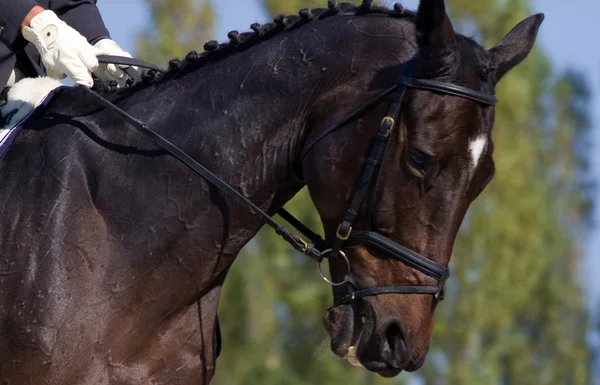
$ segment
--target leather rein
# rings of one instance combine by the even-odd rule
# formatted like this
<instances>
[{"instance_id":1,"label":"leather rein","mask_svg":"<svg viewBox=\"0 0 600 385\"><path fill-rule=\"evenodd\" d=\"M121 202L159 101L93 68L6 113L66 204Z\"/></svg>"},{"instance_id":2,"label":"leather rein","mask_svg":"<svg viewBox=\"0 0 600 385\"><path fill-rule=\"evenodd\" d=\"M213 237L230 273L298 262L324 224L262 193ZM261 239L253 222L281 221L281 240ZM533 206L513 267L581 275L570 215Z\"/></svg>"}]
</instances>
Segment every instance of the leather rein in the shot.
<instances>
[{"instance_id":1,"label":"leather rein","mask_svg":"<svg viewBox=\"0 0 600 385\"><path fill-rule=\"evenodd\" d=\"M389 143L389 139L399 117L405 92L408 87L465 98L479 103L483 106L494 106L497 102L496 96L449 83L416 78L412 77L419 58L415 57L406 63L404 72L395 85L384 91L351 114L335 123L317 136L303 149L302 158L323 138L361 116L388 96L394 92L392 103L377 132L372 140L370 153L365 162L346 210L333 241L328 243L283 208L277 213L285 220L309 239L310 243L294 234L220 178L156 132L150 129L142 122L124 111L88 87L81 86L101 104L118 115L136 129L149 138L197 174L229 196L270 227L296 250L312 258L319 263L319 270L323 279L332 285L341 287L345 293L340 299L336 298L334 306L351 303L359 299L380 294L420 294L433 295L435 302L441 301L444 296L445 283L450 274L450 269L372 230L372 220L376 187ZM344 246L363 245L375 248L388 258L396 260L437 280L437 286L415 286L397 285L358 289L350 281L351 267L348 259L342 250ZM347 271L342 282L332 282L321 272L321 263L323 259L331 256L343 258L347 266ZM99 62L135 66L165 72L154 65L131 58L111 56L98 56ZM353 224L368 191L366 216L367 222L362 230L351 231ZM132 79L130 85L141 81L141 76L131 67L125 70Z\"/></svg>"}]
</instances>

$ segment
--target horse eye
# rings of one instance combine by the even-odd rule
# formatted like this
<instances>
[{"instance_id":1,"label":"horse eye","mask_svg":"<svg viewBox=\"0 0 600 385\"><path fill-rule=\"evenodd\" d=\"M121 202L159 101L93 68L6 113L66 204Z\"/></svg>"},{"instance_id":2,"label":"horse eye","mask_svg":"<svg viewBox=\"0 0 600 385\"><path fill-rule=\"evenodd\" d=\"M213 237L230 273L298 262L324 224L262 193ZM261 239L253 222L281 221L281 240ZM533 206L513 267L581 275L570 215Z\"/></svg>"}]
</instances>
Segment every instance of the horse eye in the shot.
<instances>
[{"instance_id":1,"label":"horse eye","mask_svg":"<svg viewBox=\"0 0 600 385\"><path fill-rule=\"evenodd\" d=\"M482 81L486 81L488 79L489 73L489 68L485 67L487 68L482 68L479 73L479 76Z\"/></svg>"},{"instance_id":2,"label":"horse eye","mask_svg":"<svg viewBox=\"0 0 600 385\"><path fill-rule=\"evenodd\" d=\"M408 151L407 161L408 169L417 177L422 178L426 176L428 163L429 165L430 156L416 149L412 148Z\"/></svg>"}]
</instances>

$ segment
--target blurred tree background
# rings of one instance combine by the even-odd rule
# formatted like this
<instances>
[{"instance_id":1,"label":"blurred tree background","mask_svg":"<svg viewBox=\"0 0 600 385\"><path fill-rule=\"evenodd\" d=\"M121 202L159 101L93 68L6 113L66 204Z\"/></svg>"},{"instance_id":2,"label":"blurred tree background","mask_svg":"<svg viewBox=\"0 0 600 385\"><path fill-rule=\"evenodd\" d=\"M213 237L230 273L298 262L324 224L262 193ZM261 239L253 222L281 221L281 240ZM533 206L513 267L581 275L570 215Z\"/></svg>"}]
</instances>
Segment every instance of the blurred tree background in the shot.
<instances>
[{"instance_id":1,"label":"blurred tree background","mask_svg":"<svg viewBox=\"0 0 600 385\"><path fill-rule=\"evenodd\" d=\"M201 50L203 43L212 33L215 23L215 14L213 5L209 1L203 0L145 0L151 19L150 26L138 37L136 57L164 65L171 59L176 57L183 58L185 54L191 50Z\"/></svg>"},{"instance_id":2,"label":"blurred tree background","mask_svg":"<svg viewBox=\"0 0 600 385\"><path fill-rule=\"evenodd\" d=\"M338 359L331 354L321 320L322 313L331 303L330 288L318 279L314 263L295 253L269 229L263 229L238 258L226 281L219 311L224 337L223 355L218 359L215 384L289 385L330 383L357 384L423 383L429 385L590 384L590 354L584 336L590 325L576 273L590 210L589 187L586 180L588 131L586 79L575 73L557 73L543 51L535 48L528 59L508 75L496 89L499 100L494 136L497 172L494 180L470 209L455 246L447 300L438 307L431 352L424 367L415 374L386 380ZM215 15L209 2L189 0L147 0L154 24L139 40L139 57L162 64L172 57L182 57L191 49L201 50L203 42L211 38ZM474 36L488 48L495 44L519 21L532 13L526 0L446 0L456 28ZM326 6L326 0L262 0L268 14L295 13L301 8ZM304 190L286 207L315 229L321 226L307 194Z\"/></svg>"}]
</instances>

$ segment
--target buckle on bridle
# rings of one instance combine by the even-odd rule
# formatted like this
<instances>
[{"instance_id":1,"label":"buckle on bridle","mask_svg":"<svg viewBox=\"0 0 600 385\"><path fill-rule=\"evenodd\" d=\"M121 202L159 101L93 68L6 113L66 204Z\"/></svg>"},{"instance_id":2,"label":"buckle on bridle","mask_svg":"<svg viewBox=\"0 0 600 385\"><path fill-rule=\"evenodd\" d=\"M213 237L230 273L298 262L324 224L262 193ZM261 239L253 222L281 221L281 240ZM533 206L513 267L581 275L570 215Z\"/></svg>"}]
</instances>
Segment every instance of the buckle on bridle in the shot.
<instances>
[{"instance_id":1,"label":"buckle on bridle","mask_svg":"<svg viewBox=\"0 0 600 385\"><path fill-rule=\"evenodd\" d=\"M306 255L308 254L309 245L303 238L299 237L297 237L297 239L302 245L302 247L301 252Z\"/></svg>"},{"instance_id":2,"label":"buckle on bridle","mask_svg":"<svg viewBox=\"0 0 600 385\"><path fill-rule=\"evenodd\" d=\"M348 233L344 235L340 234L340 232L342 224L341 225L341 222L336 231L336 237L341 240L343 241L347 241L349 238L351 234L352 230L352 226L350 226L347 232Z\"/></svg>"},{"instance_id":3,"label":"buckle on bridle","mask_svg":"<svg viewBox=\"0 0 600 385\"><path fill-rule=\"evenodd\" d=\"M389 116L385 116L382 120L381 125L388 124L389 126L385 135L387 137L390 135L393 130L395 124L395 120L391 117Z\"/></svg>"}]
</instances>

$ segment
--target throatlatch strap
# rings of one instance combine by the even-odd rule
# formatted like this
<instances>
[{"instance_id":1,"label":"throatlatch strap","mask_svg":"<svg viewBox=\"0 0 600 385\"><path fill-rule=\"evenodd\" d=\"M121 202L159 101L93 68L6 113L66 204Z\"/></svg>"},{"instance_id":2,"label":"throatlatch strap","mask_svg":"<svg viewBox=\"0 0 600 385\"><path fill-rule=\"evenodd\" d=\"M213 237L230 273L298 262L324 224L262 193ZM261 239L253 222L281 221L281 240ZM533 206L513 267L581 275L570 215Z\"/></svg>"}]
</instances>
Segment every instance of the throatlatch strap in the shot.
<instances>
[{"instance_id":1,"label":"throatlatch strap","mask_svg":"<svg viewBox=\"0 0 600 385\"><path fill-rule=\"evenodd\" d=\"M395 85L385 90L379 94L371 100L363 105L358 109L349 115L340 120L337 121L325 130L312 140L309 144L304 147L302 154L301 159L304 159L309 151L321 140L328 135L334 131L342 127L346 124L355 119L359 117L371 108L380 103L383 98L387 96L400 87L400 84L395 84Z\"/></svg>"}]
</instances>

